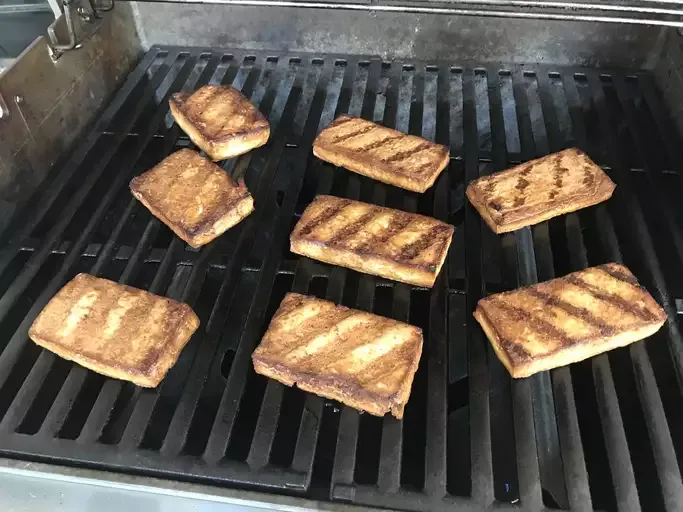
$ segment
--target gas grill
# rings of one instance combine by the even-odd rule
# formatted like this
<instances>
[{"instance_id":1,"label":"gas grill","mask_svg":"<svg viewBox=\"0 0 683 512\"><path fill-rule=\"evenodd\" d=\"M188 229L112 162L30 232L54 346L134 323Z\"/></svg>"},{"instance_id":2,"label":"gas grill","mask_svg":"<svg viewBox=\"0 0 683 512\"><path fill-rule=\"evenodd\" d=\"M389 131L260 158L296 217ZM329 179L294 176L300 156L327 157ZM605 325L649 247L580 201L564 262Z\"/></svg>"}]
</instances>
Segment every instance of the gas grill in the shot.
<instances>
[{"instance_id":1,"label":"gas grill","mask_svg":"<svg viewBox=\"0 0 683 512\"><path fill-rule=\"evenodd\" d=\"M448 3L457 27L490 22L493 42L512 41L516 24L502 37L503 23L521 23L540 32L545 22L558 29L557 48L547 49L544 40L492 51L490 60L474 40L462 45L453 29L443 52L422 46L406 50L386 33L400 27L378 27L387 50L366 55L363 41L299 41L289 34L300 26L286 23L301 6L303 20L322 16L319 6L289 2L241 2L255 6L119 3L87 33L85 20L75 18L78 48L48 52L55 40L37 40L0 78L0 174L5 191L0 196L0 466L3 475L31 471L104 481L119 489L138 481L159 493L175 491L188 497L338 510L348 505L406 510L683 510L683 344L678 309L683 293L683 208L680 80L681 40L674 28L653 28L652 23L676 26L682 18L673 10L652 21L611 2L595 6L633 16L619 25L484 18L499 3L514 16L554 20L556 5L519 7L511 2ZM254 374L250 358L283 296L293 290L420 326L426 339L404 420L375 417ZM471 315L480 297L611 261L624 262L671 315L665 326L651 339L523 380L512 380ZM169 116L168 96L207 84L230 84L241 90L269 119L272 135L267 145L221 165L230 175L244 177L257 205L254 214L199 251L187 246L130 195L128 182L176 149L194 146ZM28 326L57 290L78 272L87 272L189 303L202 324L158 389L144 389L96 374L36 346L27 337ZM433 290L418 288L301 258L289 252L289 232L315 194L330 194L433 216L456 226L447 262ZM464 197L465 186L476 178L567 147L583 148L618 185L609 202L501 236L492 233ZM341 113L356 115L449 146L451 165L425 194L407 193L313 158L311 144L317 133ZM244 13L279 26L270 9L287 11L279 42L268 36L227 47L239 34L216 38L216 13L224 10L221 20ZM620 48L641 48L631 53L606 45L572 53L561 27L573 27L588 39L595 29L633 37ZM328 11L331 18L365 16L382 23L390 2L375 2L359 15L353 3ZM396 10L422 28L421 10L442 8L429 1ZM561 19L590 20L594 10L584 4ZM54 27L59 39L69 32L64 16ZM505 64L494 60L507 52L519 51ZM40 99L55 87L53 102Z\"/></svg>"}]
</instances>

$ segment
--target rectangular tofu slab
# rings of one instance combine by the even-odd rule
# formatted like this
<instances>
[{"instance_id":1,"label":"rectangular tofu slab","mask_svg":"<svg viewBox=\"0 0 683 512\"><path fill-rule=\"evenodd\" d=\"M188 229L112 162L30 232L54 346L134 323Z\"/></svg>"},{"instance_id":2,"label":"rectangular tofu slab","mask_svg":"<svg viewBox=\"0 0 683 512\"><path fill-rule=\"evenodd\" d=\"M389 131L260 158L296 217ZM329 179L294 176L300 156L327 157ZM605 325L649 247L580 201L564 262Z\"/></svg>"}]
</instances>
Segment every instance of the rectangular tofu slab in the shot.
<instances>
[{"instance_id":1,"label":"rectangular tofu slab","mask_svg":"<svg viewBox=\"0 0 683 512\"><path fill-rule=\"evenodd\" d=\"M192 141L214 161L225 160L248 152L265 144L270 137L270 127L266 118L240 91L230 86L214 85L206 85L191 93L181 92L173 94L169 99L170 111L175 120Z\"/></svg>"},{"instance_id":2,"label":"rectangular tofu slab","mask_svg":"<svg viewBox=\"0 0 683 512\"><path fill-rule=\"evenodd\" d=\"M576 149L568 149L473 181L466 190L467 197L491 229L498 234L509 232L545 221L558 216L600 203L610 198L616 186L605 172L584 153Z\"/></svg>"},{"instance_id":3,"label":"rectangular tofu slab","mask_svg":"<svg viewBox=\"0 0 683 512\"><path fill-rule=\"evenodd\" d=\"M319 195L305 210L290 236L290 247L292 252L328 263L418 286L432 287L442 267L448 252L454 230L453 226L429 217L331 196Z\"/></svg>"},{"instance_id":4,"label":"rectangular tofu slab","mask_svg":"<svg viewBox=\"0 0 683 512\"><path fill-rule=\"evenodd\" d=\"M542 371L570 364L648 337L658 331L667 319L666 313L625 266L610 262L532 286L489 296L479 301L474 316L481 325L499 358L514 378L526 377Z\"/></svg>"},{"instance_id":5,"label":"rectangular tofu slab","mask_svg":"<svg viewBox=\"0 0 683 512\"><path fill-rule=\"evenodd\" d=\"M156 387L175 363L181 351L199 326L199 319L188 305L141 290L82 273L65 285L49 302L35 320L29 331L29 337L37 344L61 356L96 372L115 378L132 382L141 387Z\"/></svg>"},{"instance_id":6,"label":"rectangular tofu slab","mask_svg":"<svg viewBox=\"0 0 683 512\"><path fill-rule=\"evenodd\" d=\"M432 186L440 174L447 166L450 160L448 148L413 135L408 135L360 118L343 115L336 119L318 135L313 144L313 154L323 160L378 181L416 192L423 192Z\"/></svg>"},{"instance_id":7,"label":"rectangular tofu slab","mask_svg":"<svg viewBox=\"0 0 683 512\"><path fill-rule=\"evenodd\" d=\"M188 149L182 149L170 155L153 168L132 180L130 186L132 194L179 237L193 247L198 248L210 242L241 221L253 211L254 207L253 199L243 181L234 182L222 168L193 151Z\"/></svg>"},{"instance_id":8,"label":"rectangular tofu slab","mask_svg":"<svg viewBox=\"0 0 683 512\"><path fill-rule=\"evenodd\" d=\"M397 418L402 418L422 352L423 336L419 328L391 319L337 305L328 301L294 293L288 293L273 318L261 342L252 355L255 371L289 386L296 384L300 389L341 402L356 409L381 417L389 411Z\"/></svg>"}]
</instances>

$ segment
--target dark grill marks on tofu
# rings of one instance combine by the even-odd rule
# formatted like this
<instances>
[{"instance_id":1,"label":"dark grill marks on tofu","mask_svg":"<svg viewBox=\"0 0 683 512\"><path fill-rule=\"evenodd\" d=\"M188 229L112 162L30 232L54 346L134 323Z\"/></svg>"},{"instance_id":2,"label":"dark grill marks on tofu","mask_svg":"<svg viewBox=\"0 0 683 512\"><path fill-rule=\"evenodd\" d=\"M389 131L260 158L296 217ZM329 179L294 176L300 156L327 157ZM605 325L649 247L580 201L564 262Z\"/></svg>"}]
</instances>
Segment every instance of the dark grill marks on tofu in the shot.
<instances>
[{"instance_id":1,"label":"dark grill marks on tofu","mask_svg":"<svg viewBox=\"0 0 683 512\"><path fill-rule=\"evenodd\" d=\"M447 225L436 225L430 229L430 231L423 233L418 239L402 248L400 252L400 259L410 261L414 259L424 251L436 243L443 243L444 239L442 235L449 231L450 227Z\"/></svg>"},{"instance_id":2,"label":"dark grill marks on tofu","mask_svg":"<svg viewBox=\"0 0 683 512\"><path fill-rule=\"evenodd\" d=\"M368 212L355 221L345 227L341 230L328 241L329 244L342 243L348 238L354 235L362 230L380 214L381 210L371 207Z\"/></svg>"},{"instance_id":3,"label":"dark grill marks on tofu","mask_svg":"<svg viewBox=\"0 0 683 512\"><path fill-rule=\"evenodd\" d=\"M308 391L340 401L352 407L378 415L391 411L398 418L402 417L404 404L408 401L413 376L417 368L422 348L422 334L419 328L388 318L349 308L316 298L289 293L285 297L252 358L256 372L291 385L296 384Z\"/></svg>"},{"instance_id":4,"label":"dark grill marks on tofu","mask_svg":"<svg viewBox=\"0 0 683 512\"><path fill-rule=\"evenodd\" d=\"M406 134L361 118L341 116L321 132L314 141L313 150L315 156L333 164L381 182L417 192L423 192L433 185L438 176L448 165L450 157L447 147L413 135Z\"/></svg>"},{"instance_id":5,"label":"dark grill marks on tofu","mask_svg":"<svg viewBox=\"0 0 683 512\"><path fill-rule=\"evenodd\" d=\"M538 372L575 362L635 342L655 333L666 322L667 314L638 282L626 267L612 262L601 266L586 269L558 278L531 286L489 296L479 301L474 315L484 329L501 360L515 378L526 377Z\"/></svg>"},{"instance_id":6,"label":"dark grill marks on tofu","mask_svg":"<svg viewBox=\"0 0 683 512\"><path fill-rule=\"evenodd\" d=\"M576 306L561 298L555 295L541 291L537 289L527 289L525 292L537 298L550 306L558 308L571 315L596 328L602 333L608 333L613 331L613 327L595 315L589 310L583 307Z\"/></svg>"},{"instance_id":7,"label":"dark grill marks on tofu","mask_svg":"<svg viewBox=\"0 0 683 512\"><path fill-rule=\"evenodd\" d=\"M610 198L616 186L603 170L583 153L575 149L568 149L471 181L466 190L467 197L493 231L499 234L509 232L571 212L597 204Z\"/></svg>"},{"instance_id":8,"label":"dark grill marks on tofu","mask_svg":"<svg viewBox=\"0 0 683 512\"><path fill-rule=\"evenodd\" d=\"M301 226L300 229L299 235L304 236L309 234L319 226L325 223L340 213L345 208L351 204L351 201L343 199L335 205L329 206L317 216L309 220L309 222Z\"/></svg>"},{"instance_id":9,"label":"dark grill marks on tofu","mask_svg":"<svg viewBox=\"0 0 683 512\"><path fill-rule=\"evenodd\" d=\"M432 221L428 227L422 231L414 241L400 247L396 253L390 256L397 261L409 262L415 259L436 243L443 244L448 242L448 237L453 230L452 226L426 217L413 215L405 212L325 195L330 204L323 209L313 217L307 219L301 227L296 226L293 235L301 237L314 234L317 229L321 229L350 206L367 207L368 211L362 214L358 219L343 227L329 238L319 242L326 245L344 247L348 245L349 240L381 216L389 213L392 217L387 226L382 229L382 234L376 239L365 243L362 247L371 245L381 252L383 251L382 245L396 238L411 226L415 227L415 221L421 218ZM299 222L303 222L304 216Z\"/></svg>"},{"instance_id":10,"label":"dark grill marks on tofu","mask_svg":"<svg viewBox=\"0 0 683 512\"><path fill-rule=\"evenodd\" d=\"M519 307L513 305L499 297L491 296L490 298L493 306L502 310L513 320L518 321L522 321L533 330L543 336L559 340L564 347L575 343L580 340L575 339L568 335L565 331L539 316Z\"/></svg>"},{"instance_id":11,"label":"dark grill marks on tofu","mask_svg":"<svg viewBox=\"0 0 683 512\"><path fill-rule=\"evenodd\" d=\"M333 141L333 143L341 143L356 137L362 135L366 134L376 129L376 126L369 126L353 132L343 135L336 137Z\"/></svg>"},{"instance_id":12,"label":"dark grill marks on tofu","mask_svg":"<svg viewBox=\"0 0 683 512\"><path fill-rule=\"evenodd\" d=\"M421 152L431 148L433 145L429 142L424 142L415 147L415 148L397 153L385 160L388 163L396 163L407 159Z\"/></svg>"},{"instance_id":13,"label":"dark grill marks on tofu","mask_svg":"<svg viewBox=\"0 0 683 512\"><path fill-rule=\"evenodd\" d=\"M290 236L291 250L295 253L325 262L350 268L354 270L420 286L432 287L444 261L452 238L454 228L450 225L429 217L331 196L318 196L305 210Z\"/></svg>"},{"instance_id":14,"label":"dark grill marks on tofu","mask_svg":"<svg viewBox=\"0 0 683 512\"><path fill-rule=\"evenodd\" d=\"M369 144L356 149L357 152L361 153L374 150L379 148L389 143L403 138L403 134L395 136L389 136Z\"/></svg>"},{"instance_id":15,"label":"dark grill marks on tofu","mask_svg":"<svg viewBox=\"0 0 683 512\"><path fill-rule=\"evenodd\" d=\"M380 246L386 243L409 226L413 219L410 215L406 214L405 216L398 216L396 222L390 225L383 234L376 238L372 238L371 240L357 247L356 250L360 252L364 252L372 250L373 247Z\"/></svg>"},{"instance_id":16,"label":"dark grill marks on tofu","mask_svg":"<svg viewBox=\"0 0 683 512\"><path fill-rule=\"evenodd\" d=\"M564 278L566 281L590 294L594 298L611 304L643 321L650 321L655 320L655 315L649 311L636 306L629 301L617 295L608 293L596 287L576 276L571 275Z\"/></svg>"}]
</instances>

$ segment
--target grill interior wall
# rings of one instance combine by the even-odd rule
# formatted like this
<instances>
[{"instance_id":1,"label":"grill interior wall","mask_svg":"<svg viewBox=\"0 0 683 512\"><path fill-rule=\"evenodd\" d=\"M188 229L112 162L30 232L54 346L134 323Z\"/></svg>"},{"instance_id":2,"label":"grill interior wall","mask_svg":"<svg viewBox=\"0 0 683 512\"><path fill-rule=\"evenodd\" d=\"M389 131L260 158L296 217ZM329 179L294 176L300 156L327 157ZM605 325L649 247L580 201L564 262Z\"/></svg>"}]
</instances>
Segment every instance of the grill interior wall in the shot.
<instances>
[{"instance_id":1,"label":"grill interior wall","mask_svg":"<svg viewBox=\"0 0 683 512\"><path fill-rule=\"evenodd\" d=\"M461 505L477 509L521 503L529 508L676 510L683 498L679 466L683 452L683 413L680 408L683 349L674 299L683 296L679 269L683 256L680 162L682 146L651 74L533 66L462 67L454 63L282 55L244 51L224 52L153 47L142 59L83 142L50 177L0 237L0 454L53 461L387 507L432 510ZM424 352L403 421L370 416L255 375L249 357L284 294L292 289L419 325L425 332ZM652 340L520 381L511 380L470 315L479 297L609 261L624 261L670 313L669 322ZM201 250L190 250L131 196L126 183L177 148L191 145L167 113L168 95L207 83L234 84L268 116L273 134L267 145L224 165L230 174L244 176L257 210L235 228ZM65 281L83 270L190 303L203 324L159 388L148 390L100 376L35 347L25 333L38 312ZM457 226L447 266L431 291L301 259L288 251L288 234L306 205L319 193L329 193L433 216ZM587 151L618 184L610 202L504 236L493 235L463 197L467 181L574 144ZM450 146L452 163L433 188L421 195L401 191L320 162L311 155L311 140L337 115L346 111Z\"/></svg>"}]
</instances>

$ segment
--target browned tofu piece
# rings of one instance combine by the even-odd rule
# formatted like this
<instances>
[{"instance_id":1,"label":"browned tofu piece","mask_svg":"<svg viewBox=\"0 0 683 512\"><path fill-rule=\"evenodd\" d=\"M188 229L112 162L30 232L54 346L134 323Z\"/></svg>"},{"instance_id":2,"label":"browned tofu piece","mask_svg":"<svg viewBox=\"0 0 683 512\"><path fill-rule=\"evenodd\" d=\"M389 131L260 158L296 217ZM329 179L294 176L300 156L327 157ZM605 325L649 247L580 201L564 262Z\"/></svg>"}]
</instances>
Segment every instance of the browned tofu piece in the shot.
<instances>
[{"instance_id":1,"label":"browned tofu piece","mask_svg":"<svg viewBox=\"0 0 683 512\"><path fill-rule=\"evenodd\" d=\"M290 236L290 248L292 252L325 262L363 272L419 286L432 287L442 267L448 252L454 230L453 226L429 217L331 196L319 195L305 210Z\"/></svg>"},{"instance_id":2,"label":"browned tofu piece","mask_svg":"<svg viewBox=\"0 0 683 512\"><path fill-rule=\"evenodd\" d=\"M199 326L199 319L188 305L141 290L82 273L69 282L53 297L35 320L29 331L30 338L37 344L65 358L104 375L132 382L141 387L156 387L175 363L181 351Z\"/></svg>"},{"instance_id":3,"label":"browned tofu piece","mask_svg":"<svg viewBox=\"0 0 683 512\"><path fill-rule=\"evenodd\" d=\"M561 215L600 203L610 198L616 186L605 172L584 153L576 149L568 149L551 155L519 165L513 168L475 180L467 188L467 196L484 220L495 233L501 234L539 223Z\"/></svg>"},{"instance_id":4,"label":"browned tofu piece","mask_svg":"<svg viewBox=\"0 0 683 512\"><path fill-rule=\"evenodd\" d=\"M132 194L184 241L196 248L208 243L238 223L253 211L254 207L253 199L242 179L236 184L223 169L195 152L187 149L182 149L170 155L155 167L131 180L130 187Z\"/></svg>"},{"instance_id":5,"label":"browned tofu piece","mask_svg":"<svg viewBox=\"0 0 683 512\"><path fill-rule=\"evenodd\" d=\"M169 100L171 114L178 124L194 143L215 161L222 160L240 155L265 144L268 140L270 133L269 123L260 111L238 90L230 86L206 85L191 93L183 92L173 94Z\"/></svg>"},{"instance_id":6,"label":"browned tofu piece","mask_svg":"<svg viewBox=\"0 0 683 512\"><path fill-rule=\"evenodd\" d=\"M648 337L658 331L667 318L666 313L644 288L640 286L631 272L622 265L611 263L579 271L560 278L519 289L489 296L480 300L474 314L484 330L498 357L514 378L528 377L538 372L570 364Z\"/></svg>"},{"instance_id":7,"label":"browned tofu piece","mask_svg":"<svg viewBox=\"0 0 683 512\"><path fill-rule=\"evenodd\" d=\"M255 371L289 386L296 385L303 390L336 400L356 409L380 416L390 411L396 418L402 418L421 355L423 339L419 328L394 320L340 306L328 301L289 292L285 297L273 318L261 342L252 355Z\"/></svg>"},{"instance_id":8,"label":"browned tofu piece","mask_svg":"<svg viewBox=\"0 0 683 512\"><path fill-rule=\"evenodd\" d=\"M335 120L317 136L313 145L313 154L323 160L378 181L416 192L423 192L432 186L440 174L448 165L450 158L448 148L416 136L408 135L363 119L342 115Z\"/></svg>"}]
</instances>

